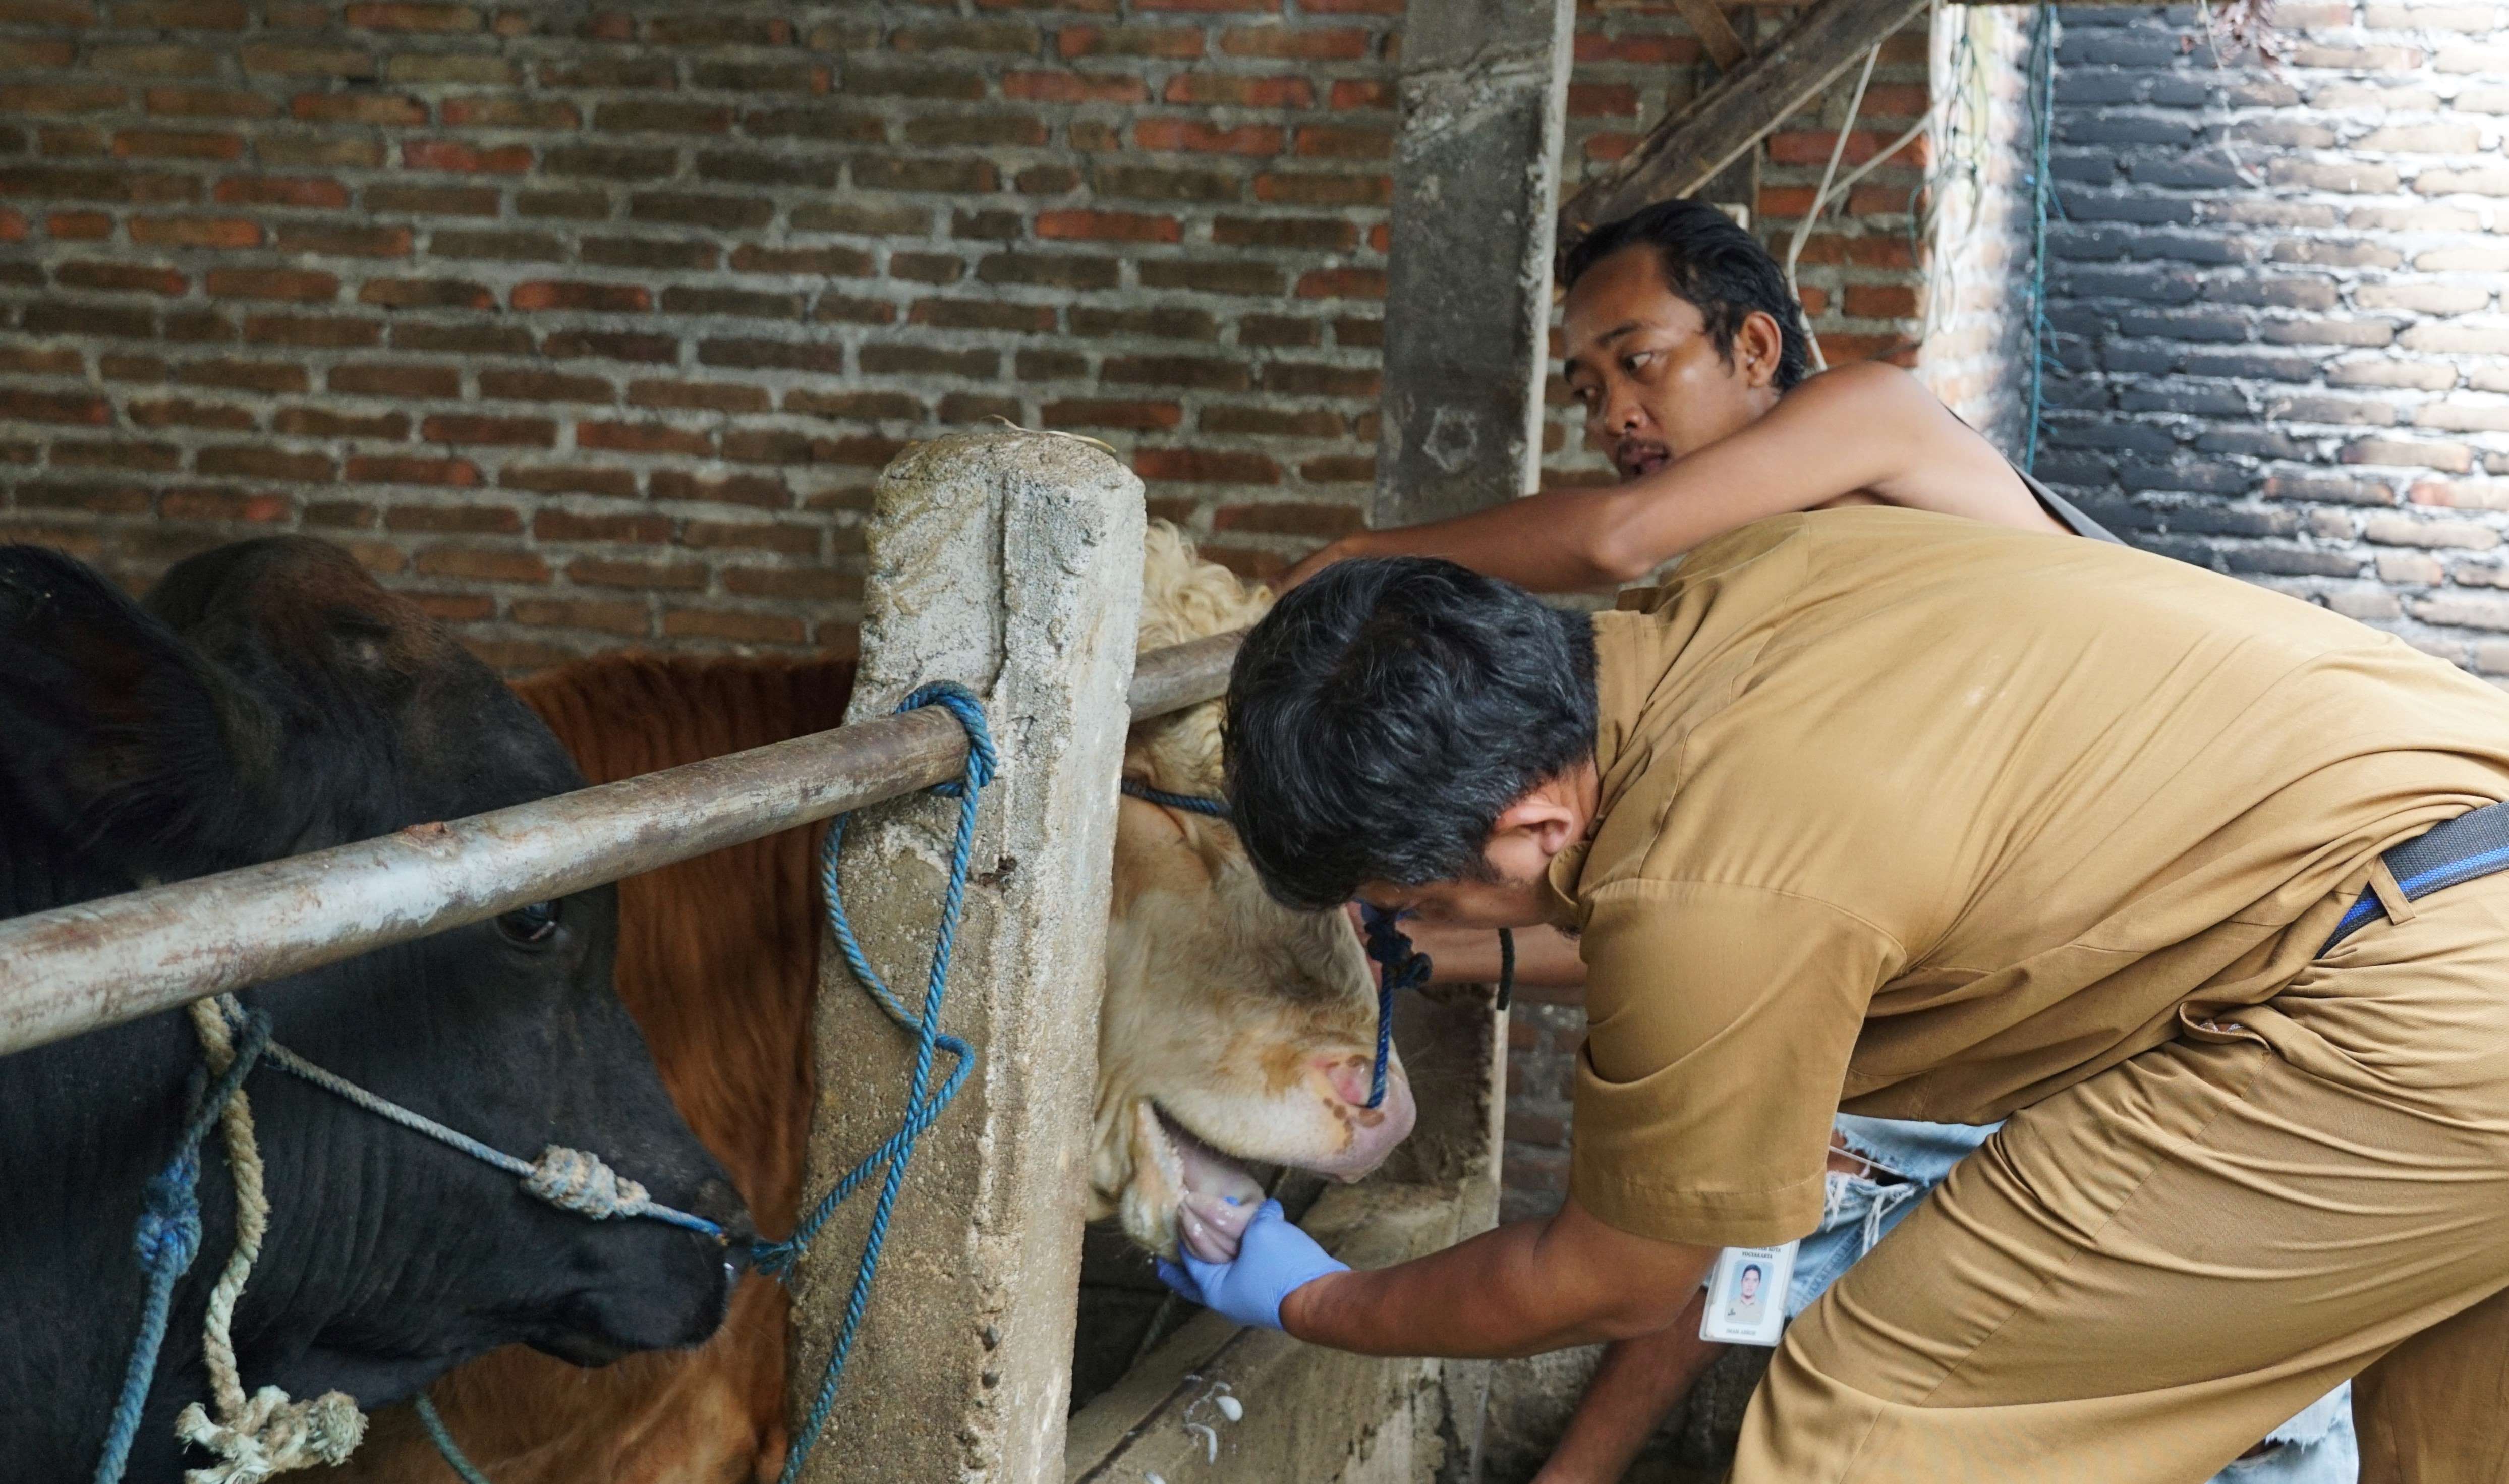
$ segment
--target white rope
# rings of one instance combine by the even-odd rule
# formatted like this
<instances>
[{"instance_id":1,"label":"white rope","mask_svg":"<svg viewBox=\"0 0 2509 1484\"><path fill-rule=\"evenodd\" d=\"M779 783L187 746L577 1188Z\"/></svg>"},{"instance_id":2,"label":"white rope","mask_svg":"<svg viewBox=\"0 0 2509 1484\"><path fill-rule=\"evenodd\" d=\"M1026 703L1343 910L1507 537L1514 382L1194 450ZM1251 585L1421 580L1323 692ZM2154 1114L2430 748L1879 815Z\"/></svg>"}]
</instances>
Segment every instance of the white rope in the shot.
<instances>
[{"instance_id":1,"label":"white rope","mask_svg":"<svg viewBox=\"0 0 2509 1484\"><path fill-rule=\"evenodd\" d=\"M555 1206L595 1219L608 1219L649 1206L651 1193L640 1183L620 1175L599 1158L580 1150L551 1144L544 1148L524 1184L529 1194Z\"/></svg>"},{"instance_id":2,"label":"white rope","mask_svg":"<svg viewBox=\"0 0 2509 1484\"><path fill-rule=\"evenodd\" d=\"M620 1175L590 1152L553 1145L544 1148L536 1162L525 1162L339 1077L274 1042L264 1052L263 1061L309 1082L375 1115L452 1147L521 1180L527 1193L571 1211L596 1219L636 1216L657 1220L726 1242L720 1225L651 1200L646 1186Z\"/></svg>"},{"instance_id":3,"label":"white rope","mask_svg":"<svg viewBox=\"0 0 2509 1484\"><path fill-rule=\"evenodd\" d=\"M1797 262L1809 237L1832 202L1843 198L1854 185L1925 134L1934 122L1934 112L1958 93L1959 80L1932 100L1917 121L1893 140L1842 178L1837 173L1882 51L1878 44L1867 56L1816 195L1791 237L1782 267L1787 289L1800 306L1801 293L1797 278ZM1828 369L1817 337L1812 334L1807 315L1806 341L1815 371ZM1941 0L1935 0L1929 12L1929 19L1939 13ZM1929 202L1929 213L1937 208Z\"/></svg>"},{"instance_id":4,"label":"white rope","mask_svg":"<svg viewBox=\"0 0 2509 1484\"><path fill-rule=\"evenodd\" d=\"M208 1468L186 1470L185 1484L258 1484L276 1474L345 1463L362 1439L367 1422L353 1399L335 1391L306 1403L292 1400L278 1387L264 1387L240 1413L211 1424L199 1402L188 1405L177 1418L175 1432L181 1440L219 1455L223 1462Z\"/></svg>"},{"instance_id":5,"label":"white rope","mask_svg":"<svg viewBox=\"0 0 2509 1484\"><path fill-rule=\"evenodd\" d=\"M1917 123L1869 160L1839 180L1830 192L1831 200L1842 196L1866 175L1883 165L1925 132L1930 120L1921 118Z\"/></svg>"},{"instance_id":6,"label":"white rope","mask_svg":"<svg viewBox=\"0 0 2509 1484\"><path fill-rule=\"evenodd\" d=\"M221 1416L239 1416L247 1406L231 1337L233 1311L257 1261L270 1212L249 1095L240 1087L222 1113L221 1132L236 1198L235 1246L208 1299L205 1323L205 1358L214 1401ZM193 1001L189 1009L212 1082L227 1071L236 1057L224 999Z\"/></svg>"},{"instance_id":7,"label":"white rope","mask_svg":"<svg viewBox=\"0 0 2509 1484\"><path fill-rule=\"evenodd\" d=\"M267 1387L246 1397L232 1338L233 1316L266 1238L271 1207L248 1096L239 1088L221 1115L221 1132L235 1189L237 1210L235 1246L208 1299L204 1325L204 1356L217 1421L197 1401L185 1407L174 1424L178 1438L218 1455L223 1462L211 1467L186 1471L186 1484L258 1484L276 1473L343 1464L361 1440L366 1421L353 1398L334 1391L305 1403L292 1400L281 1388ZM192 1003L190 1014L212 1080L224 1073L236 1058L230 1020L243 1014L231 994Z\"/></svg>"},{"instance_id":8,"label":"white rope","mask_svg":"<svg viewBox=\"0 0 2509 1484\"><path fill-rule=\"evenodd\" d=\"M1788 291L1800 305L1801 295L1796 276L1797 260L1831 193L1832 183L1855 123L1872 75L1878 63L1881 46L1877 44L1868 54L1843 121L1835 136L1832 151L1815 197L1790 241L1782 268ZM1815 371L1828 369L1817 336L1807 333L1806 340Z\"/></svg>"}]
</instances>

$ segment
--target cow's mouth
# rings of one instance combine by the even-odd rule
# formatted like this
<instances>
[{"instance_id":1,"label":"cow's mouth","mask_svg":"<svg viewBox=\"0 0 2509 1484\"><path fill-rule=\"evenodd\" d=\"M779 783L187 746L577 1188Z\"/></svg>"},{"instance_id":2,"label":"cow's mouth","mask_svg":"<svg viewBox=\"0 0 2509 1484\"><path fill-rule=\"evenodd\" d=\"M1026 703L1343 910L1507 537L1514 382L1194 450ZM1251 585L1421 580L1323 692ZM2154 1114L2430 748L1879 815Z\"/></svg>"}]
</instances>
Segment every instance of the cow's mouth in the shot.
<instances>
[{"instance_id":1,"label":"cow's mouth","mask_svg":"<svg viewBox=\"0 0 2509 1484\"><path fill-rule=\"evenodd\" d=\"M1180 1244L1206 1261L1228 1261L1235 1257L1240 1234L1265 1197L1263 1188L1238 1160L1214 1148L1157 1103L1151 1102L1156 1136L1151 1142L1151 1155L1170 1189L1178 1192L1177 1234Z\"/></svg>"}]
</instances>

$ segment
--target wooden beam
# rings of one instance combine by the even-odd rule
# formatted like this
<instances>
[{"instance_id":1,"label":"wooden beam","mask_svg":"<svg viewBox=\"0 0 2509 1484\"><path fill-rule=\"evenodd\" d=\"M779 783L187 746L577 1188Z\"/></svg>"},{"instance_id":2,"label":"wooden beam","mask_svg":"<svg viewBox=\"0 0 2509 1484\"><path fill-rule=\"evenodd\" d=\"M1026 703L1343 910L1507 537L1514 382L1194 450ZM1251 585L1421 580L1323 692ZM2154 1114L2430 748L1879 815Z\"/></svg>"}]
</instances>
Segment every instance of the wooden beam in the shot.
<instances>
[{"instance_id":1,"label":"wooden beam","mask_svg":"<svg viewBox=\"0 0 2509 1484\"><path fill-rule=\"evenodd\" d=\"M1673 0L1674 8L1694 32L1720 72L1731 72L1746 54L1743 44L1717 0Z\"/></svg>"},{"instance_id":2,"label":"wooden beam","mask_svg":"<svg viewBox=\"0 0 2509 1484\"><path fill-rule=\"evenodd\" d=\"M1656 202L1692 194L1781 122L1803 108L1850 65L1925 11L1929 0L1824 0L1779 39L1718 83L1686 110L1660 121L1643 141L1609 173L1590 183L1560 210L1561 242Z\"/></svg>"}]
</instances>

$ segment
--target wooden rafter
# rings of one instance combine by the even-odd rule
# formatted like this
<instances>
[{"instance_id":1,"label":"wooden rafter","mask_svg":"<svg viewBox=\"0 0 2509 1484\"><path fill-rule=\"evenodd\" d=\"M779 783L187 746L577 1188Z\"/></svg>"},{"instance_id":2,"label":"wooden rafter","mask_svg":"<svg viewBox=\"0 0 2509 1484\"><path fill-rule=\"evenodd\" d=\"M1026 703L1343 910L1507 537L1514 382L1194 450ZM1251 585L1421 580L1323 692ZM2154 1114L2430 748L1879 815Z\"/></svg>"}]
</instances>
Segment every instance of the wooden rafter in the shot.
<instances>
[{"instance_id":1,"label":"wooden rafter","mask_svg":"<svg viewBox=\"0 0 2509 1484\"><path fill-rule=\"evenodd\" d=\"M1824 0L1777 40L1725 76L1687 108L1659 122L1641 143L1609 172L1589 184L1561 207L1559 240L1564 243L1592 229L1655 202L1693 193L1784 120L1798 112L1852 64L1927 9L1928 0Z\"/></svg>"},{"instance_id":2,"label":"wooden rafter","mask_svg":"<svg viewBox=\"0 0 2509 1484\"><path fill-rule=\"evenodd\" d=\"M1744 46L1717 0L1673 0L1674 8L1697 36L1709 57L1720 71L1731 71L1745 54Z\"/></svg>"}]
</instances>

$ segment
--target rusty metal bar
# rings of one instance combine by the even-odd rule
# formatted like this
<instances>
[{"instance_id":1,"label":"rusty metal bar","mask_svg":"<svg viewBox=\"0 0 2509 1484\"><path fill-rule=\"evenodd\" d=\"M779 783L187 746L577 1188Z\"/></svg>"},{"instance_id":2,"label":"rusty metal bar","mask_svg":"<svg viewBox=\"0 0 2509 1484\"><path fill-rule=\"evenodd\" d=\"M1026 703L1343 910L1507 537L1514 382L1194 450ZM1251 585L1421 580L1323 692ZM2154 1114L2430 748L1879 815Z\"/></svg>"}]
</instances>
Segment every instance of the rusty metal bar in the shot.
<instances>
[{"instance_id":1,"label":"rusty metal bar","mask_svg":"<svg viewBox=\"0 0 2509 1484\"><path fill-rule=\"evenodd\" d=\"M844 727L446 823L414 826L392 835L0 921L0 1056L161 1012L191 1000L296 973L808 823L956 777L963 763L965 736L946 713L931 709ZM1137 720L1172 712L1223 693L1239 636L1232 633L1141 655L1129 697Z\"/></svg>"}]
</instances>

